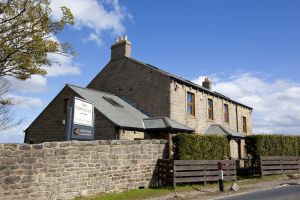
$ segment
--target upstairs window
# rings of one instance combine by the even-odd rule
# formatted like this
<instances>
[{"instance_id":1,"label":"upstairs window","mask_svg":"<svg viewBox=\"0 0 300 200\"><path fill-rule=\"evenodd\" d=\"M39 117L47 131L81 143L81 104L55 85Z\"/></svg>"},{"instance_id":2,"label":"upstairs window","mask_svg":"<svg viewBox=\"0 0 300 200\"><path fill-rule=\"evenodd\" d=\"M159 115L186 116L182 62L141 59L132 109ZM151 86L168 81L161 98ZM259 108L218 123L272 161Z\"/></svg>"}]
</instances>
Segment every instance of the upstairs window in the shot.
<instances>
[{"instance_id":1,"label":"upstairs window","mask_svg":"<svg viewBox=\"0 0 300 200\"><path fill-rule=\"evenodd\" d=\"M247 119L244 115L242 118L243 122L243 132L246 133L247 133Z\"/></svg>"},{"instance_id":2,"label":"upstairs window","mask_svg":"<svg viewBox=\"0 0 300 200\"><path fill-rule=\"evenodd\" d=\"M69 98L64 98L63 101L63 113L66 114L67 114L68 110L68 108Z\"/></svg>"},{"instance_id":3,"label":"upstairs window","mask_svg":"<svg viewBox=\"0 0 300 200\"><path fill-rule=\"evenodd\" d=\"M208 99L208 119L213 120L214 119L213 110L213 100L212 99Z\"/></svg>"},{"instance_id":4,"label":"upstairs window","mask_svg":"<svg viewBox=\"0 0 300 200\"><path fill-rule=\"evenodd\" d=\"M187 114L194 116L195 116L195 97L193 93L187 92Z\"/></svg>"},{"instance_id":5,"label":"upstairs window","mask_svg":"<svg viewBox=\"0 0 300 200\"><path fill-rule=\"evenodd\" d=\"M224 121L225 123L229 123L229 109L228 104L224 104L223 109L224 117Z\"/></svg>"}]
</instances>

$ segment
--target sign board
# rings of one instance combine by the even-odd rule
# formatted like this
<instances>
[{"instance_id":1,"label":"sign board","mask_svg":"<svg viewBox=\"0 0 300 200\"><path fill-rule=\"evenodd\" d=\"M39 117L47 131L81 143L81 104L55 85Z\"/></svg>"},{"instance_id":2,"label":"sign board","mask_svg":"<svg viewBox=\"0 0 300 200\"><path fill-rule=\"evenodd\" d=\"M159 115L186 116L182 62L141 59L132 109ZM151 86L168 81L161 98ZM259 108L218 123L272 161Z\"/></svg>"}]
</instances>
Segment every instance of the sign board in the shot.
<instances>
[{"instance_id":1,"label":"sign board","mask_svg":"<svg viewBox=\"0 0 300 200\"><path fill-rule=\"evenodd\" d=\"M94 107L92 103L86 101L86 100L75 97L73 101L69 103L68 116L68 123L67 140L93 140L94 138Z\"/></svg>"},{"instance_id":2,"label":"sign board","mask_svg":"<svg viewBox=\"0 0 300 200\"><path fill-rule=\"evenodd\" d=\"M81 100L77 98L75 98L74 101L74 119L73 123L75 124L87 126L93 126L93 106L92 104L85 101Z\"/></svg>"}]
</instances>

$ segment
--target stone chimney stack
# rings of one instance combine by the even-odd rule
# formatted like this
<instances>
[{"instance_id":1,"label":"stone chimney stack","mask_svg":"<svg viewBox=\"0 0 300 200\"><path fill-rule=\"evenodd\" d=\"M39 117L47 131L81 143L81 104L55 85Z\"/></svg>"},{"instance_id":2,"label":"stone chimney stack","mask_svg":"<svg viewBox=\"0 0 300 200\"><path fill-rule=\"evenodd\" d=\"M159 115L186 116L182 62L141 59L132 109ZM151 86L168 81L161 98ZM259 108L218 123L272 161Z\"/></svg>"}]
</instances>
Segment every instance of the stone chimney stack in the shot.
<instances>
[{"instance_id":1,"label":"stone chimney stack","mask_svg":"<svg viewBox=\"0 0 300 200\"><path fill-rule=\"evenodd\" d=\"M207 76L203 82L202 81L202 86L207 89L210 90L212 90L212 83L208 78Z\"/></svg>"},{"instance_id":2,"label":"stone chimney stack","mask_svg":"<svg viewBox=\"0 0 300 200\"><path fill-rule=\"evenodd\" d=\"M111 60L115 60L124 57L131 57L131 43L128 39L127 35L125 35L124 38L122 36L118 38L116 38L115 42L111 47Z\"/></svg>"}]
</instances>

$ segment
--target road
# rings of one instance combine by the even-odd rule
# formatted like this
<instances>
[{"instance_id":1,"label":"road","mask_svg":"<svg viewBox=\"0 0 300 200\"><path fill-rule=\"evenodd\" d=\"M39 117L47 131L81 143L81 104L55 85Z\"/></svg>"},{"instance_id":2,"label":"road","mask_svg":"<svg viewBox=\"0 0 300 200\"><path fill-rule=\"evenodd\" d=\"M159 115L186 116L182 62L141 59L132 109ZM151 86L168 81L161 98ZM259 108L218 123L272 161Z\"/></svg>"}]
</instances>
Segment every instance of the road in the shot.
<instances>
[{"instance_id":1,"label":"road","mask_svg":"<svg viewBox=\"0 0 300 200\"><path fill-rule=\"evenodd\" d=\"M284 186L272 189L265 190L253 192L237 195L221 198L216 198L219 200L300 200L300 185L286 185L288 186Z\"/></svg>"}]
</instances>

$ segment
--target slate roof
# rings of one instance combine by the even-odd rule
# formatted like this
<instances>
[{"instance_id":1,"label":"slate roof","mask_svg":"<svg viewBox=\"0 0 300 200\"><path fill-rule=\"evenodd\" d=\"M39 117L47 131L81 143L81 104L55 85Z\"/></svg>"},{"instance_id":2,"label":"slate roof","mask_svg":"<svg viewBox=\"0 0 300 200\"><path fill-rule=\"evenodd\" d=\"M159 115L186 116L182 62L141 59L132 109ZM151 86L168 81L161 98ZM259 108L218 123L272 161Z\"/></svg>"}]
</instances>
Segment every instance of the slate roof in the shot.
<instances>
[{"instance_id":1,"label":"slate roof","mask_svg":"<svg viewBox=\"0 0 300 200\"><path fill-rule=\"evenodd\" d=\"M235 138L244 138L246 137L242 134L232 130L226 127L222 126L218 124L210 124L204 132L204 134L209 135L214 135L227 136Z\"/></svg>"},{"instance_id":2,"label":"slate roof","mask_svg":"<svg viewBox=\"0 0 300 200\"><path fill-rule=\"evenodd\" d=\"M70 88L84 99L92 103L96 109L116 125L120 127L127 128L144 129L143 119L148 117L126 102L117 96L115 95L104 92L86 88L82 88L77 86L71 85L66 85ZM116 106L105 99L111 99L121 106Z\"/></svg>"},{"instance_id":3,"label":"slate roof","mask_svg":"<svg viewBox=\"0 0 300 200\"><path fill-rule=\"evenodd\" d=\"M142 120L144 121L145 128L150 131L153 130L161 130L173 132L194 132L195 130L188 127L173 120L167 117L157 117L153 118L150 118Z\"/></svg>"},{"instance_id":4,"label":"slate roof","mask_svg":"<svg viewBox=\"0 0 300 200\"><path fill-rule=\"evenodd\" d=\"M150 118L128 103L122 99L117 96L113 94L108 93L87 88L84 88L72 85L66 85L70 88L82 98L92 103L96 109L117 126L124 128L136 130L144 130L148 131L157 130L179 132L194 132L194 130L171 119L167 117Z\"/></svg>"},{"instance_id":5,"label":"slate roof","mask_svg":"<svg viewBox=\"0 0 300 200\"><path fill-rule=\"evenodd\" d=\"M163 74L172 78L180 83L182 83L188 86L198 89L211 95L214 96L227 100L234 103L247 108L253 110L253 108L241 103L234 100L224 95L214 91L209 90L206 88L188 80L170 73L162 70L159 68L154 66L137 60L132 58L126 57L129 59L133 61L138 63L155 70Z\"/></svg>"}]
</instances>

